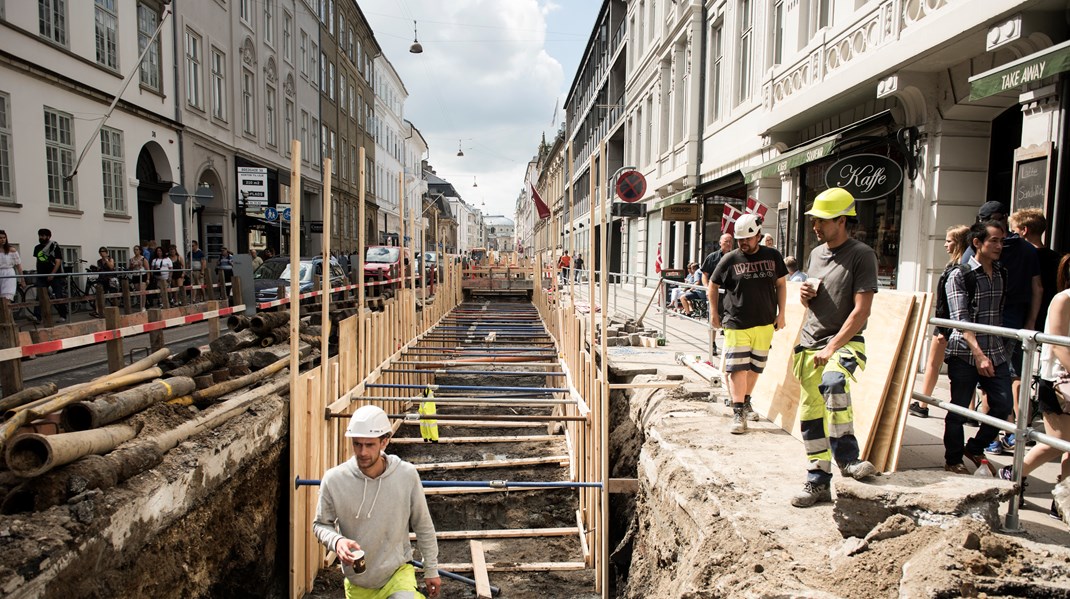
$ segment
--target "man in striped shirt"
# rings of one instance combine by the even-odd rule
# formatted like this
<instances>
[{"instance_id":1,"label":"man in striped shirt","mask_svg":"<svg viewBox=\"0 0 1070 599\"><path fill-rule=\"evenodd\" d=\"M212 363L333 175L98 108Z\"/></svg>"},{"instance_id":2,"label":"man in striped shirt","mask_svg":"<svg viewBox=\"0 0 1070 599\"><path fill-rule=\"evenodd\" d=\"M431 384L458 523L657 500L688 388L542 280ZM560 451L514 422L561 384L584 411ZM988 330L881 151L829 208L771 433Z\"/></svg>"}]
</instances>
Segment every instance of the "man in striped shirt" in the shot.
<instances>
[{"instance_id":1,"label":"man in striped shirt","mask_svg":"<svg viewBox=\"0 0 1070 599\"><path fill-rule=\"evenodd\" d=\"M999 262L1006 233L1001 222L992 220L973 225L966 239L975 252L966 269L952 270L945 288L951 320L1001 327L1007 276ZM949 338L945 358L948 368L952 403L968 408L978 384L988 397L989 415L1003 420L1012 412L1011 376L1004 340L997 336L954 329ZM962 474L970 472L963 463L963 456L981 468L984 449L998 436L998 429L982 423L976 435L964 444L964 429L965 417L949 412L945 418L944 444L945 448L945 471Z\"/></svg>"}]
</instances>

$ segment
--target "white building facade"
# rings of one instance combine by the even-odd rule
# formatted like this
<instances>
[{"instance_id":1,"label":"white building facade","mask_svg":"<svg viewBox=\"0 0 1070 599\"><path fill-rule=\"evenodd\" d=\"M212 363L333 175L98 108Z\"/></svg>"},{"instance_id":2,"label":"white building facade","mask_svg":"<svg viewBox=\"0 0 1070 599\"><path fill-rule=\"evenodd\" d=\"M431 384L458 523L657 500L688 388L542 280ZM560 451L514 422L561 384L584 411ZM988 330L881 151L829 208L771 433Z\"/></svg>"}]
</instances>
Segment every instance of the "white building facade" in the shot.
<instances>
[{"instance_id":1,"label":"white building facade","mask_svg":"<svg viewBox=\"0 0 1070 599\"><path fill-rule=\"evenodd\" d=\"M168 190L180 179L179 128L174 106L175 80L171 70L173 41L171 8L161 2L123 0L92 2L43 0L6 3L0 16L0 44L6 55L0 66L0 215L11 242L19 245L25 268L34 268L31 254L39 227L49 228L62 248L67 266L80 271L79 258L95 263L98 247L107 246L123 265L132 246L147 238L172 244L182 244L182 210L169 200ZM133 78L109 116L108 109L129 73ZM140 50L148 46L145 60L138 65Z\"/></svg>"},{"instance_id":2,"label":"white building facade","mask_svg":"<svg viewBox=\"0 0 1070 599\"><path fill-rule=\"evenodd\" d=\"M399 227L399 208L402 195L406 195L406 213L412 205L413 194L419 184L419 169L408 165L406 142L407 129L404 125L404 103L408 94L398 74L385 55L380 54L374 60L376 74L375 81L375 101L374 132L376 143L375 168L376 188L379 205L380 235L383 242L396 243ZM403 181L399 181L399 177L408 172ZM417 206L421 203L417 194Z\"/></svg>"}]
</instances>

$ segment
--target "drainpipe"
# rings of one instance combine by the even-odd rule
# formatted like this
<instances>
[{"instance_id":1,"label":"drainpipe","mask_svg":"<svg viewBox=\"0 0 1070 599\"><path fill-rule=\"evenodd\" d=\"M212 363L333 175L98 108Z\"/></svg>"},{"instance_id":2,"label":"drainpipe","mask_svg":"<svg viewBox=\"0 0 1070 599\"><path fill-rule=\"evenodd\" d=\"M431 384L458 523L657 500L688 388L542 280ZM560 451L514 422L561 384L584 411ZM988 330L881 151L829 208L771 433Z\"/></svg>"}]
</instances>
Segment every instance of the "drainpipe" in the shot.
<instances>
[{"instance_id":1,"label":"drainpipe","mask_svg":"<svg viewBox=\"0 0 1070 599\"><path fill-rule=\"evenodd\" d=\"M1067 236L1067 232L1063 231L1063 224L1061 220L1063 212L1060 208L1061 193L1067 176L1065 164L1067 156L1064 144L1067 140L1067 129L1070 125L1070 121L1067 117L1067 112L1070 108L1070 79L1065 74L1060 76L1060 111L1059 118L1060 122L1056 145L1057 162L1055 180L1055 189L1051 220L1051 233L1048 246L1052 248L1061 248L1064 240Z\"/></svg>"},{"instance_id":2,"label":"drainpipe","mask_svg":"<svg viewBox=\"0 0 1070 599\"><path fill-rule=\"evenodd\" d=\"M174 120L180 124L176 129L178 149L178 182L185 183L184 154L184 141L182 116L181 111L181 98L179 80L178 38L177 7L179 0L171 0L172 8L172 52L173 74L173 94L175 106ZM182 205L182 216L189 214L190 221L188 224L189 236L181 247L191 251L190 241L193 237L193 212ZM193 198L187 197L186 202L193 203ZM192 189L197 189L195 185Z\"/></svg>"},{"instance_id":3,"label":"drainpipe","mask_svg":"<svg viewBox=\"0 0 1070 599\"><path fill-rule=\"evenodd\" d=\"M706 24L708 13L705 2L701 8L701 18L699 30L700 47L699 58L700 62L699 75L699 94L697 128L697 146L695 172L695 188L700 182L704 150L703 136L704 132L706 88L705 83L707 62L706 58L707 48L707 35ZM702 198L701 219L701 226L698 237L698 247L692 249L697 260L701 262L705 245L707 214L706 202Z\"/></svg>"}]
</instances>

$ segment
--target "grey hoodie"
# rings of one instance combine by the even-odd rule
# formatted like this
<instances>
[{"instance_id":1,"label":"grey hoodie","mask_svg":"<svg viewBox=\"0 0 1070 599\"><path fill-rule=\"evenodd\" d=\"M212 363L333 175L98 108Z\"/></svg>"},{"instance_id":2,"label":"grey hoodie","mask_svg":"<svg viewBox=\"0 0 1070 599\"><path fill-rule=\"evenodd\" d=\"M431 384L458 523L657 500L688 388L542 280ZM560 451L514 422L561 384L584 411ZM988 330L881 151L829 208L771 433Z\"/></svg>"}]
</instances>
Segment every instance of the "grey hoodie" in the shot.
<instances>
[{"instance_id":1,"label":"grey hoodie","mask_svg":"<svg viewBox=\"0 0 1070 599\"><path fill-rule=\"evenodd\" d=\"M342 537L355 540L366 554L367 568L363 574L355 574L350 566L342 565L343 572L350 582L361 587L375 589L383 587L398 568L412 559L413 553L408 534L411 526L417 537L417 545L423 558L425 578L437 578L438 551L436 534L416 467L396 456L382 453L387 462L386 470L378 478L372 479L361 472L354 457L328 471L321 480L319 501L314 526L316 538L332 552L337 542Z\"/></svg>"}]
</instances>

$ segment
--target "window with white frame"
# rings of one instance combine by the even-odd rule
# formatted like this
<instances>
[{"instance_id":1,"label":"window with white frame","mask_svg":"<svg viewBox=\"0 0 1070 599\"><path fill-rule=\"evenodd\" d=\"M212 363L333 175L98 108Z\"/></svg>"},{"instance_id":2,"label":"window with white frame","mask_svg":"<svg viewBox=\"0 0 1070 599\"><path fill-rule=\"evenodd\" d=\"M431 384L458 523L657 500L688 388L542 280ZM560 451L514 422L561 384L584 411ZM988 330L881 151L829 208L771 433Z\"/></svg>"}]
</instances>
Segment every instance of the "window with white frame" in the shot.
<instances>
[{"instance_id":1,"label":"window with white frame","mask_svg":"<svg viewBox=\"0 0 1070 599\"><path fill-rule=\"evenodd\" d=\"M104 207L106 213L125 214L126 210L124 191L124 168L123 135L121 131L107 127L103 127L100 132L102 165L102 176Z\"/></svg>"},{"instance_id":2,"label":"window with white frame","mask_svg":"<svg viewBox=\"0 0 1070 599\"><path fill-rule=\"evenodd\" d=\"M138 49L140 53L148 49L140 66L140 83L144 86L159 91L161 90L161 81L160 42L159 38L154 36L160 22L160 15L158 9L148 3L140 2L137 7L138 39Z\"/></svg>"},{"instance_id":3,"label":"window with white frame","mask_svg":"<svg viewBox=\"0 0 1070 599\"><path fill-rule=\"evenodd\" d=\"M118 24L116 5L116 0L95 0L95 36L96 58L97 63L114 70L118 70L118 34L117 30Z\"/></svg>"},{"instance_id":4,"label":"window with white frame","mask_svg":"<svg viewBox=\"0 0 1070 599\"><path fill-rule=\"evenodd\" d=\"M301 74L306 77L308 76L308 56L307 52L308 40L308 34L303 30L300 31L299 62L299 66Z\"/></svg>"},{"instance_id":5,"label":"window with white frame","mask_svg":"<svg viewBox=\"0 0 1070 599\"><path fill-rule=\"evenodd\" d=\"M264 30L263 34L264 40L267 44L272 45L274 44L274 15L275 9L274 4L274 0L262 0L264 8Z\"/></svg>"},{"instance_id":6,"label":"window with white frame","mask_svg":"<svg viewBox=\"0 0 1070 599\"><path fill-rule=\"evenodd\" d=\"M346 113L347 106L346 102L347 84L345 73L343 70L339 69L339 106L342 111Z\"/></svg>"},{"instance_id":7,"label":"window with white frame","mask_svg":"<svg viewBox=\"0 0 1070 599\"><path fill-rule=\"evenodd\" d=\"M783 58L784 33L785 29L784 22L784 0L774 0L772 15L772 32L771 65L777 65L782 64Z\"/></svg>"},{"instance_id":8,"label":"window with white frame","mask_svg":"<svg viewBox=\"0 0 1070 599\"><path fill-rule=\"evenodd\" d=\"M225 55L219 50L214 47L211 51L211 82L212 116L221 120L226 120L226 108Z\"/></svg>"},{"instance_id":9,"label":"window with white frame","mask_svg":"<svg viewBox=\"0 0 1070 599\"><path fill-rule=\"evenodd\" d=\"M347 54L351 62L355 61L354 60L354 41L353 30L349 29L347 34L348 38L347 50Z\"/></svg>"},{"instance_id":10,"label":"window with white frame","mask_svg":"<svg viewBox=\"0 0 1070 599\"><path fill-rule=\"evenodd\" d=\"M322 90L326 86L327 80L327 60L325 54L321 52L319 56L320 63L319 66L319 86Z\"/></svg>"},{"instance_id":11,"label":"window with white frame","mask_svg":"<svg viewBox=\"0 0 1070 599\"><path fill-rule=\"evenodd\" d=\"M335 66L333 62L328 62L328 95L332 103L336 98L336 93Z\"/></svg>"},{"instance_id":12,"label":"window with white frame","mask_svg":"<svg viewBox=\"0 0 1070 599\"><path fill-rule=\"evenodd\" d=\"M266 115L265 129L266 143L272 147L277 147L276 120L276 105L277 107L276 88L269 84L266 87L266 103L265 107Z\"/></svg>"},{"instance_id":13,"label":"window with white frame","mask_svg":"<svg viewBox=\"0 0 1070 599\"><path fill-rule=\"evenodd\" d=\"M44 111L47 183L49 205L55 207L76 208L73 181L66 176L72 171L74 162L74 146L72 130L72 118L70 114L57 111L46 107Z\"/></svg>"},{"instance_id":14,"label":"window with white frame","mask_svg":"<svg viewBox=\"0 0 1070 599\"><path fill-rule=\"evenodd\" d=\"M832 0L806 0L803 6L803 13L807 21L807 41L812 38L822 29L831 25Z\"/></svg>"},{"instance_id":15,"label":"window with white frame","mask_svg":"<svg viewBox=\"0 0 1070 599\"><path fill-rule=\"evenodd\" d=\"M252 12L253 0L239 0L239 15L241 19L247 23L252 23Z\"/></svg>"},{"instance_id":16,"label":"window with white frame","mask_svg":"<svg viewBox=\"0 0 1070 599\"><path fill-rule=\"evenodd\" d=\"M256 131L255 104L255 75L249 69L243 69L242 74L242 113L243 133L250 135L255 135Z\"/></svg>"},{"instance_id":17,"label":"window with white frame","mask_svg":"<svg viewBox=\"0 0 1070 599\"><path fill-rule=\"evenodd\" d=\"M334 36L335 30L335 5L334 0L328 0L329 11L327 24L329 33Z\"/></svg>"},{"instance_id":18,"label":"window with white frame","mask_svg":"<svg viewBox=\"0 0 1070 599\"><path fill-rule=\"evenodd\" d=\"M0 93L0 203L15 203L14 190L13 147L13 140L11 128L11 122L10 97L5 93Z\"/></svg>"},{"instance_id":19,"label":"window with white frame","mask_svg":"<svg viewBox=\"0 0 1070 599\"><path fill-rule=\"evenodd\" d=\"M38 0L39 31L40 35L58 44L67 46L67 0Z\"/></svg>"},{"instance_id":20,"label":"window with white frame","mask_svg":"<svg viewBox=\"0 0 1070 599\"><path fill-rule=\"evenodd\" d=\"M64 265L64 271L68 270L72 272L84 272L80 262L81 258L81 246L59 246L62 253Z\"/></svg>"},{"instance_id":21,"label":"window with white frame","mask_svg":"<svg viewBox=\"0 0 1070 599\"><path fill-rule=\"evenodd\" d=\"M712 123L721 117L721 104L723 61L723 20L719 20L710 26L708 52L709 50L709 66L707 74L707 122Z\"/></svg>"},{"instance_id":22,"label":"window with white frame","mask_svg":"<svg viewBox=\"0 0 1070 599\"><path fill-rule=\"evenodd\" d=\"M311 145L309 137L309 113L303 109L301 112L300 136L301 144L301 157L303 161L308 162L309 160L310 145Z\"/></svg>"},{"instance_id":23,"label":"window with white frame","mask_svg":"<svg viewBox=\"0 0 1070 599\"><path fill-rule=\"evenodd\" d=\"M319 87L319 79L317 79L317 74L319 70L318 60L319 58L319 53L318 44L311 42L310 47L310 70L309 74L310 82L313 87Z\"/></svg>"},{"instance_id":24,"label":"window with white frame","mask_svg":"<svg viewBox=\"0 0 1070 599\"><path fill-rule=\"evenodd\" d=\"M341 139L340 156L338 160L340 164L340 180L348 180L348 145L346 140L343 136Z\"/></svg>"},{"instance_id":25,"label":"window with white frame","mask_svg":"<svg viewBox=\"0 0 1070 599\"><path fill-rule=\"evenodd\" d=\"M185 37L186 51L186 91L188 104L199 109L203 109L202 76L202 40L200 36L187 29Z\"/></svg>"},{"instance_id":26,"label":"window with white frame","mask_svg":"<svg viewBox=\"0 0 1070 599\"><path fill-rule=\"evenodd\" d=\"M311 155L311 161L314 166L319 166L321 163L323 149L320 144L320 128L318 119L313 116L310 130L312 137L310 145L312 146Z\"/></svg>"},{"instance_id":27,"label":"window with white frame","mask_svg":"<svg viewBox=\"0 0 1070 599\"><path fill-rule=\"evenodd\" d=\"M737 88L736 98L737 104L750 99L751 89L753 53L753 11L752 0L739 0L739 25L738 29L739 33L738 55L738 77L736 83Z\"/></svg>"},{"instance_id":28,"label":"window with white frame","mask_svg":"<svg viewBox=\"0 0 1070 599\"><path fill-rule=\"evenodd\" d=\"M339 12L338 17L338 44L344 53L346 50L346 36L347 26L344 12Z\"/></svg>"},{"instance_id":29,"label":"window with white frame","mask_svg":"<svg viewBox=\"0 0 1070 599\"><path fill-rule=\"evenodd\" d=\"M284 59L292 64L293 60L293 50L292 46L293 42L293 18L290 13L284 10L282 37L283 53Z\"/></svg>"},{"instance_id":30,"label":"window with white frame","mask_svg":"<svg viewBox=\"0 0 1070 599\"><path fill-rule=\"evenodd\" d=\"M284 124L285 146L285 151L287 156L291 156L291 143L294 138L294 125L295 107L293 101L289 99L285 100L284 116L285 126Z\"/></svg>"},{"instance_id":31,"label":"window with white frame","mask_svg":"<svg viewBox=\"0 0 1070 599\"><path fill-rule=\"evenodd\" d=\"M107 247L109 254L115 261L115 266L117 270L125 270L127 266L129 258L129 251L132 249L124 245L123 247Z\"/></svg>"}]
</instances>

